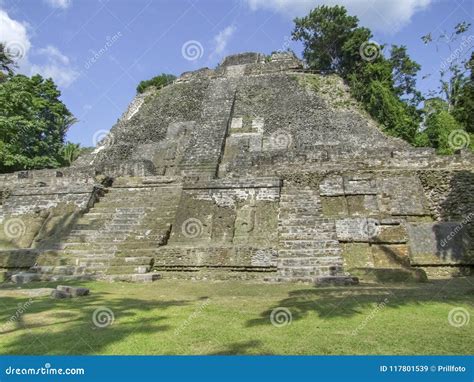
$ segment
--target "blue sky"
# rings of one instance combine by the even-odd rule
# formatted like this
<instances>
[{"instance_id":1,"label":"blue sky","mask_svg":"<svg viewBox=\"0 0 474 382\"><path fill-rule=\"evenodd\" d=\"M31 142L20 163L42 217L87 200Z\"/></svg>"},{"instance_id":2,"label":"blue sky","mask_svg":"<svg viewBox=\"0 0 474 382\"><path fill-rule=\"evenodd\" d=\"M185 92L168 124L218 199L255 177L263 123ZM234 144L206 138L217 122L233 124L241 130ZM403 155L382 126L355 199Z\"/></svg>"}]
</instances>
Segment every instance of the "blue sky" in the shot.
<instances>
[{"instance_id":1,"label":"blue sky","mask_svg":"<svg viewBox=\"0 0 474 382\"><path fill-rule=\"evenodd\" d=\"M413 58L422 65L419 85L423 92L437 87L437 72L449 54L445 49L437 50L435 45L425 46L419 37L429 32L439 33L451 30L455 24L463 20L474 23L474 0L237 0L231 1L203 0L0 0L0 41L4 41L21 57L19 71L29 75L37 73L53 78L62 90L62 100L79 120L68 133L68 140L91 147L95 132L110 129L134 96L138 82L163 72L176 74L206 66L215 67L225 55L246 51L269 52L289 47L300 55L301 45L290 40L293 17L305 15L310 8L320 4L342 4L361 19L361 24L372 28L375 42L405 44ZM463 53L467 56L473 48L471 44ZM435 74L426 79L420 80L427 73ZM467 36L474 34L472 27Z\"/></svg>"}]
</instances>

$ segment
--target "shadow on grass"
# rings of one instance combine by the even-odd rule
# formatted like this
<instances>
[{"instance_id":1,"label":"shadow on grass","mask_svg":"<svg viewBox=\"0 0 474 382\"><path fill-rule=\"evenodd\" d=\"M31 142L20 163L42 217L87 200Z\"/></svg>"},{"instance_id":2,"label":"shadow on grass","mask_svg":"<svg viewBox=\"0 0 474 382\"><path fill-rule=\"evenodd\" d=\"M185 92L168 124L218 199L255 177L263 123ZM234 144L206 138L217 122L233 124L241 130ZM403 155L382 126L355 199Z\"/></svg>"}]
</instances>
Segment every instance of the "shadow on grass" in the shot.
<instances>
[{"instance_id":1,"label":"shadow on grass","mask_svg":"<svg viewBox=\"0 0 474 382\"><path fill-rule=\"evenodd\" d=\"M173 328L162 323L167 317L165 313L168 308L188 305L194 301L166 300L148 300L133 298L108 298L107 293L95 293L88 296L68 299L56 300L46 297L20 297L0 297L0 335L15 335L12 340L0 345L0 354L89 354L106 353L105 348L110 345L122 341L131 335L169 331Z\"/></svg>"},{"instance_id":2,"label":"shadow on grass","mask_svg":"<svg viewBox=\"0 0 474 382\"><path fill-rule=\"evenodd\" d=\"M429 302L438 302L450 304L473 304L474 296L474 277L457 279L432 281L431 283L407 284L391 288L387 286L344 288L310 288L289 292L288 297L281 300L272 307L262 312L258 318L247 321L246 327L271 324L270 317L273 311L281 307L288 309L291 313L292 322L303 319L312 313L316 313L320 318L327 319L353 316L367 311L368 308L375 308L379 303L391 308L397 308L407 305L419 305Z\"/></svg>"},{"instance_id":3,"label":"shadow on grass","mask_svg":"<svg viewBox=\"0 0 474 382\"><path fill-rule=\"evenodd\" d=\"M226 346L225 350L209 354L210 355L235 355L248 354L252 354L251 349L259 348L263 345L262 341L256 340L251 340L249 341L234 343ZM258 353L261 355L272 355L272 353Z\"/></svg>"}]
</instances>

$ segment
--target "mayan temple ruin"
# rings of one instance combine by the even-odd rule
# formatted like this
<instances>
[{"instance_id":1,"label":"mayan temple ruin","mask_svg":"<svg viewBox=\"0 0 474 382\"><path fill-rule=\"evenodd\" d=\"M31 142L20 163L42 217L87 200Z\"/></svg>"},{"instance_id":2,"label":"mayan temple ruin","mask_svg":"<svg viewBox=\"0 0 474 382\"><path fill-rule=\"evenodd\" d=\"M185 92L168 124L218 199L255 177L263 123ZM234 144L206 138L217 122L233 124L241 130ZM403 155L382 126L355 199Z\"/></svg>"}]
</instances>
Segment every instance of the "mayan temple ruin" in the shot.
<instances>
[{"instance_id":1,"label":"mayan temple ruin","mask_svg":"<svg viewBox=\"0 0 474 382\"><path fill-rule=\"evenodd\" d=\"M24 282L42 280L96 279L149 282L160 278L235 279L266 281L305 281L323 285L378 281L422 281L471 274L474 260L474 191L473 154L464 149L451 156L436 155L433 149L414 148L402 140L388 136L351 97L340 77L309 72L295 56L289 53L260 54L246 53L226 57L217 68L184 73L170 85L138 95L125 113L92 153L84 154L69 168L18 172L0 175L0 281Z\"/></svg>"}]
</instances>

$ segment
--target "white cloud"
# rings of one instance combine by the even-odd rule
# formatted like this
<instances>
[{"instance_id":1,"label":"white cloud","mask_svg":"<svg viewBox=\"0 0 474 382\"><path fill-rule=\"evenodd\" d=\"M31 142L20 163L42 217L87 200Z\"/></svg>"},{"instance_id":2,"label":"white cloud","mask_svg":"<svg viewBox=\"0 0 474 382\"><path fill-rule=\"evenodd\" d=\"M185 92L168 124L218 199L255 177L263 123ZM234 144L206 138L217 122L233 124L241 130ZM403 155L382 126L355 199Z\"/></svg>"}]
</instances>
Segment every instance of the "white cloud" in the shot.
<instances>
[{"instance_id":1,"label":"white cloud","mask_svg":"<svg viewBox=\"0 0 474 382\"><path fill-rule=\"evenodd\" d=\"M8 54L20 65L26 61L28 53L31 47L31 44L27 32L27 24L11 19L5 11L0 10L0 42L5 45L6 53Z\"/></svg>"},{"instance_id":2,"label":"white cloud","mask_svg":"<svg viewBox=\"0 0 474 382\"><path fill-rule=\"evenodd\" d=\"M66 9L70 7L72 3L72 0L44 0L47 4L53 8Z\"/></svg>"},{"instance_id":3,"label":"white cloud","mask_svg":"<svg viewBox=\"0 0 474 382\"><path fill-rule=\"evenodd\" d=\"M271 10L287 15L292 18L296 16L303 16L307 14L309 10L319 5L344 5L347 9L349 14L357 15L361 24L379 32L394 33L410 22L411 18L415 13L423 10L429 7L433 0L245 0L252 10L264 9Z\"/></svg>"},{"instance_id":4,"label":"white cloud","mask_svg":"<svg viewBox=\"0 0 474 382\"><path fill-rule=\"evenodd\" d=\"M236 29L236 27L232 25L230 25L223 30L218 33L214 38L215 48L215 50L214 50L216 54L222 54L224 51L230 39L234 33Z\"/></svg>"},{"instance_id":5,"label":"white cloud","mask_svg":"<svg viewBox=\"0 0 474 382\"><path fill-rule=\"evenodd\" d=\"M32 64L29 70L31 76L32 75L37 73L46 78L52 78L56 84L62 87L69 87L79 76L79 72L74 69L70 64L69 58L62 53L59 49L49 44L46 48L40 48L35 52L38 56L42 56L46 62L42 65L36 64Z\"/></svg>"},{"instance_id":6,"label":"white cloud","mask_svg":"<svg viewBox=\"0 0 474 382\"><path fill-rule=\"evenodd\" d=\"M48 59L52 61L56 61L64 65L69 65L69 58L61 53L57 48L51 45L49 45L45 48L38 49L38 54L46 56Z\"/></svg>"},{"instance_id":7,"label":"white cloud","mask_svg":"<svg viewBox=\"0 0 474 382\"><path fill-rule=\"evenodd\" d=\"M0 42L4 43L6 51L18 64L18 72L28 75L39 74L47 78L51 77L59 87L67 87L73 83L79 76L79 72L75 70L68 57L62 53L59 49L51 45L41 48L34 49L28 34L27 24L10 18L8 14L4 10L0 10ZM34 62L30 61L35 58Z\"/></svg>"},{"instance_id":8,"label":"white cloud","mask_svg":"<svg viewBox=\"0 0 474 382\"><path fill-rule=\"evenodd\" d=\"M210 55L211 60L218 57L221 57L225 51L229 41L233 35L237 28L233 25L229 25L225 29L221 30L218 34L214 36L213 41L214 49Z\"/></svg>"}]
</instances>

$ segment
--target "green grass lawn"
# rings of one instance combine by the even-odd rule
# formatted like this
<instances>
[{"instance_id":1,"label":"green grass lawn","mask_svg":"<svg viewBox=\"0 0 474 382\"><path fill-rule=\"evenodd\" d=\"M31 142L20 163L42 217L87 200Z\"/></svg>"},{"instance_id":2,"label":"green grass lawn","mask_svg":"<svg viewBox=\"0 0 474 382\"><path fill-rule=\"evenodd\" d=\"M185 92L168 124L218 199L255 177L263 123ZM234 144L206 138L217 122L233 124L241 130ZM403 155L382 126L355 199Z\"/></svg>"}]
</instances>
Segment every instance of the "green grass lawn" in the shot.
<instances>
[{"instance_id":1,"label":"green grass lawn","mask_svg":"<svg viewBox=\"0 0 474 382\"><path fill-rule=\"evenodd\" d=\"M463 308L472 317L474 313L474 277L419 284L391 285L363 285L347 288L318 288L302 284L256 284L240 282L215 282L172 280L161 280L151 284L134 284L91 282L73 283L91 288L90 296L58 301L47 296L29 298L29 288L53 287L57 284L30 284L20 288L10 285L0 286L0 353L5 354L471 354L474 349L473 320L459 327L449 324L448 315L455 308ZM271 323L270 317L275 308L286 308L291 314L291 323L277 327ZM109 326L97 327L93 322L94 311L105 308L113 312L114 320ZM96 320L100 324L105 316L99 315ZM275 318L285 318L284 313Z\"/></svg>"}]
</instances>

